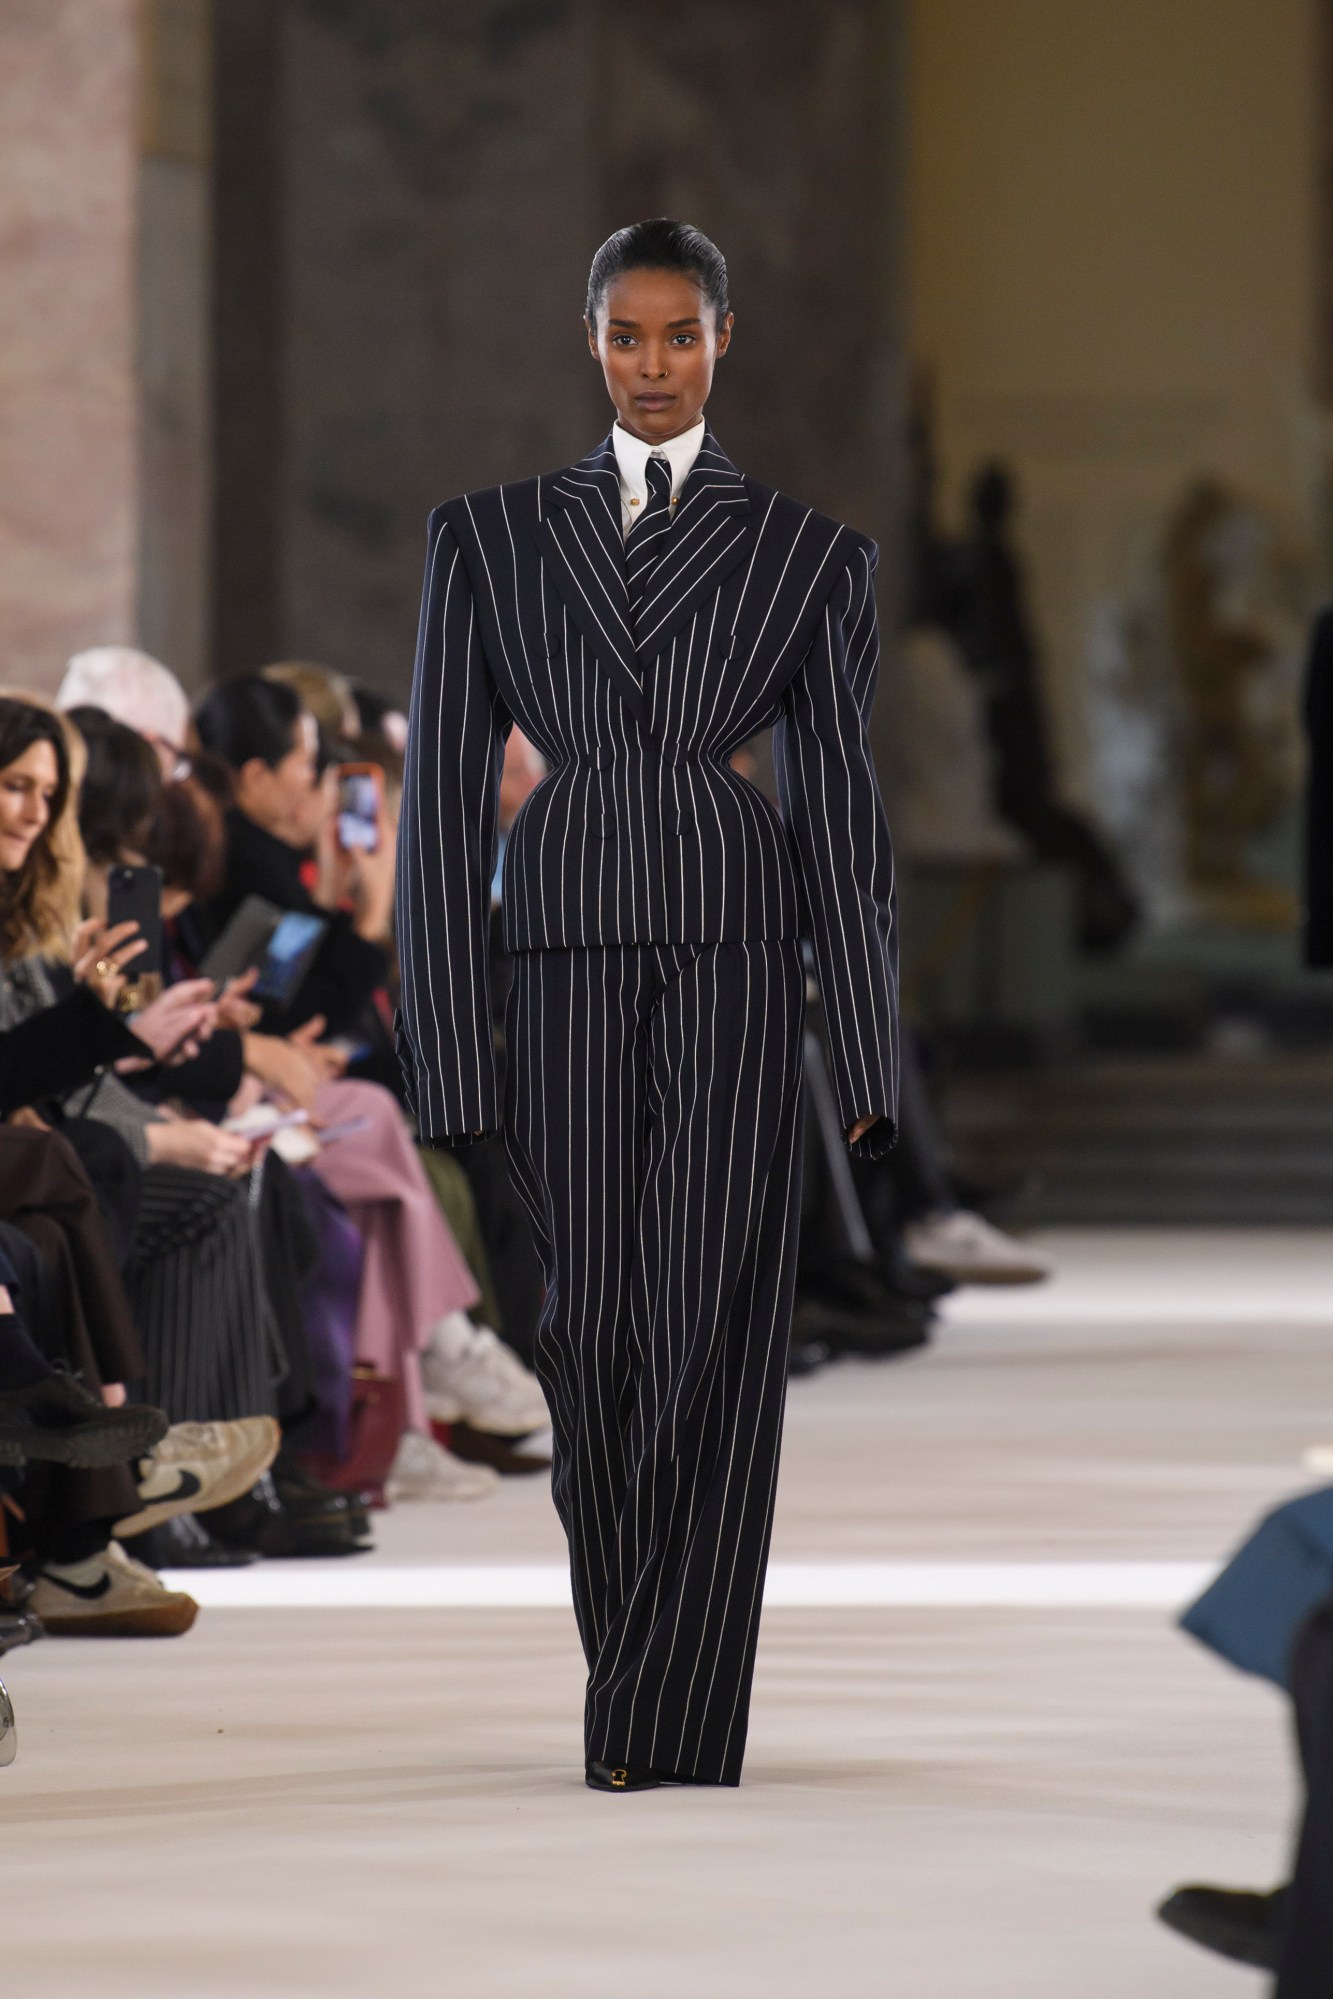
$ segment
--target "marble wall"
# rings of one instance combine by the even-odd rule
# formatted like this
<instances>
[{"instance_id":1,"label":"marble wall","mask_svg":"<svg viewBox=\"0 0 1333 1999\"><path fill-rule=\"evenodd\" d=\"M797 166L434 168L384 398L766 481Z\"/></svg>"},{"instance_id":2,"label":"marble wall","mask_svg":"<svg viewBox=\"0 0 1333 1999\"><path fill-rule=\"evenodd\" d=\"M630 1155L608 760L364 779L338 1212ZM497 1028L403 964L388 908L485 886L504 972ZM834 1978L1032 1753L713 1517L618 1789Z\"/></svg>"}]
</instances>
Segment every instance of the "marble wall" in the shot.
<instances>
[{"instance_id":1,"label":"marble wall","mask_svg":"<svg viewBox=\"0 0 1333 1999\"><path fill-rule=\"evenodd\" d=\"M48 690L57 683L69 652L92 643L128 639L135 630L137 546L135 494L136 428L134 260L136 200L137 0L4 0L0 25L0 681Z\"/></svg>"}]
</instances>

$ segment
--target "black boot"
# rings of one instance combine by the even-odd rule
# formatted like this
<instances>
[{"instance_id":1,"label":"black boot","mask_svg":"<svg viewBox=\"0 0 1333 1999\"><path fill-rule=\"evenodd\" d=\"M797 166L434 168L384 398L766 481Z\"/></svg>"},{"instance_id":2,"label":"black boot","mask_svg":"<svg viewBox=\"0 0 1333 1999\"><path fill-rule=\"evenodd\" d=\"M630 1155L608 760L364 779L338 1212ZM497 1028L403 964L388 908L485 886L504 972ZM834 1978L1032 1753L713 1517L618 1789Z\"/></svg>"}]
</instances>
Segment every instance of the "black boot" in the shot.
<instances>
[{"instance_id":1,"label":"black boot","mask_svg":"<svg viewBox=\"0 0 1333 1999\"><path fill-rule=\"evenodd\" d=\"M1283 1887L1267 1893L1226 1889L1204 1885L1190 1885L1177 1890L1157 1908L1159 1919L1179 1934L1224 1957L1249 1966L1276 1972L1279 1966L1287 1890Z\"/></svg>"},{"instance_id":2,"label":"black boot","mask_svg":"<svg viewBox=\"0 0 1333 1999\"><path fill-rule=\"evenodd\" d=\"M21 1389L0 1392L0 1464L17 1465L29 1460L40 1459L82 1469L94 1469L131 1461L147 1454L165 1434L169 1423L163 1411L143 1404L110 1408L71 1374L55 1371Z\"/></svg>"},{"instance_id":3,"label":"black boot","mask_svg":"<svg viewBox=\"0 0 1333 1999\"><path fill-rule=\"evenodd\" d=\"M229 1568L249 1565L261 1559L257 1550L226 1545L212 1536L202 1522L210 1516L178 1514L140 1534L120 1538L126 1552L153 1570L189 1568Z\"/></svg>"},{"instance_id":4,"label":"black boot","mask_svg":"<svg viewBox=\"0 0 1333 1999\"><path fill-rule=\"evenodd\" d=\"M366 1551L368 1543L357 1533L347 1510L303 1516L290 1510L279 1497L270 1474L265 1474L248 1495L219 1508L209 1509L200 1516L208 1532L229 1547L246 1548L273 1559L343 1556Z\"/></svg>"}]
</instances>

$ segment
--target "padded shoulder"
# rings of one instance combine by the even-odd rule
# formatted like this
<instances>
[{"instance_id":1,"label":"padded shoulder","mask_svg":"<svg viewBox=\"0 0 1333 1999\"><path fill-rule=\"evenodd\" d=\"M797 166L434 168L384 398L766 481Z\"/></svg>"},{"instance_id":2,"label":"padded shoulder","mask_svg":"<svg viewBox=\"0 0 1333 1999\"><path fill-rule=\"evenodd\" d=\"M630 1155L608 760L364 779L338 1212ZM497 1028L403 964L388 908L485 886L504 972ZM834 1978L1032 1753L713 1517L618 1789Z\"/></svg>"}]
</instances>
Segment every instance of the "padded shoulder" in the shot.
<instances>
[{"instance_id":1,"label":"padded shoulder","mask_svg":"<svg viewBox=\"0 0 1333 1999\"><path fill-rule=\"evenodd\" d=\"M841 565L847 565L858 555L869 560L872 571L878 562L878 546L870 537L747 475L745 484L756 516L767 520L781 536L813 541L822 553L834 550Z\"/></svg>"},{"instance_id":2,"label":"padded shoulder","mask_svg":"<svg viewBox=\"0 0 1333 1999\"><path fill-rule=\"evenodd\" d=\"M476 489L446 500L431 515L432 532L441 516L459 541L486 540L490 534L510 532L521 523L535 523L540 513L540 492L545 478L530 478L482 489Z\"/></svg>"}]
</instances>

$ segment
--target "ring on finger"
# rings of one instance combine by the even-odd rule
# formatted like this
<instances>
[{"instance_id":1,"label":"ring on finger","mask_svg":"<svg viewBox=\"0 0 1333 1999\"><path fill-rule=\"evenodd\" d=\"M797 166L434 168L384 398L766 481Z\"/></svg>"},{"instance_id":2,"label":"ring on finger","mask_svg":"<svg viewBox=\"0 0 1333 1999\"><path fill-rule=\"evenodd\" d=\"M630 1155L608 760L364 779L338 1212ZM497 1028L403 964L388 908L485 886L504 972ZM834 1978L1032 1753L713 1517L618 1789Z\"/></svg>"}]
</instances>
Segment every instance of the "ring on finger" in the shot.
<instances>
[{"instance_id":1,"label":"ring on finger","mask_svg":"<svg viewBox=\"0 0 1333 1999\"><path fill-rule=\"evenodd\" d=\"M96 977L104 979L112 975L114 968L112 962L105 958L101 958L95 963L94 970Z\"/></svg>"}]
</instances>

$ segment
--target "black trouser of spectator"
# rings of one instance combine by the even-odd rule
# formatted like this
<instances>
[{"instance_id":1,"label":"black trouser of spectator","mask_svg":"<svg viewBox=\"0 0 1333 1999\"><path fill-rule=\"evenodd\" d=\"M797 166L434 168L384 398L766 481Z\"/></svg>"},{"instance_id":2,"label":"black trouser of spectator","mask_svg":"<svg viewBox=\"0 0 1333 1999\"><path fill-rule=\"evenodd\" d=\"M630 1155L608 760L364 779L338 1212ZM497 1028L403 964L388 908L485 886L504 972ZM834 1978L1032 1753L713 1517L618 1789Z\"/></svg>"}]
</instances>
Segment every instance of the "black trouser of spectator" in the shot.
<instances>
[{"instance_id":1,"label":"black trouser of spectator","mask_svg":"<svg viewBox=\"0 0 1333 1999\"><path fill-rule=\"evenodd\" d=\"M1285 1933L1275 1999L1328 1999L1333 1992L1333 1602L1332 1598L1319 1607L1302 1627L1293 1652L1291 1686L1306 1795L1294 1872L1285 1907Z\"/></svg>"}]
</instances>

